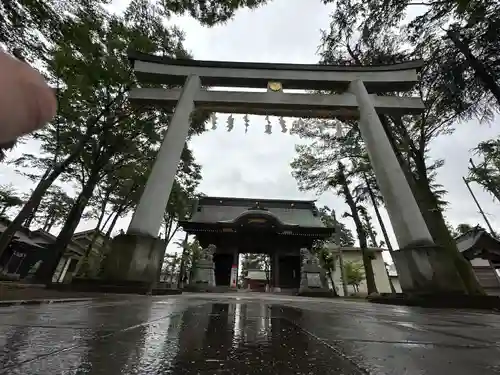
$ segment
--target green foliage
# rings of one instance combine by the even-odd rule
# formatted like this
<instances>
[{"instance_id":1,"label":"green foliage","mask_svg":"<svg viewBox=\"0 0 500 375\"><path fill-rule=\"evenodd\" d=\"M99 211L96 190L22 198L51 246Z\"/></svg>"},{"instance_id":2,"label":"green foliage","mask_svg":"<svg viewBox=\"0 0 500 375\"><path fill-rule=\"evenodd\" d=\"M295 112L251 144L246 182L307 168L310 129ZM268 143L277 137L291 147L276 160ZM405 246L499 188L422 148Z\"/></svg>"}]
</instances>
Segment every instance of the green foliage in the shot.
<instances>
[{"instance_id":1,"label":"green foliage","mask_svg":"<svg viewBox=\"0 0 500 375\"><path fill-rule=\"evenodd\" d=\"M354 237L351 230L342 222L338 221L337 223L340 233L340 246L344 247L348 247L353 246L355 242ZM319 216L321 220L326 227L334 227L336 226L334 214L333 210L326 206L324 206L318 210L319 212ZM328 240L335 242L337 237L335 234L332 239Z\"/></svg>"},{"instance_id":2,"label":"green foliage","mask_svg":"<svg viewBox=\"0 0 500 375\"><path fill-rule=\"evenodd\" d=\"M332 252L326 247L322 247L316 254L322 266L329 274L333 274L336 268L336 258Z\"/></svg>"},{"instance_id":3,"label":"green foliage","mask_svg":"<svg viewBox=\"0 0 500 375\"><path fill-rule=\"evenodd\" d=\"M347 285L351 285L354 288L355 292L359 292L359 286L363 281L365 279L364 268L362 264L355 262L344 262L344 274L346 281Z\"/></svg>"},{"instance_id":4,"label":"green foliage","mask_svg":"<svg viewBox=\"0 0 500 375\"><path fill-rule=\"evenodd\" d=\"M481 289L474 277L470 266L463 261L448 230L442 213L445 203L443 199L444 190L435 184L436 171L443 164L443 160L430 160L428 154L431 141L442 134L451 134L457 122L473 118L489 122L497 107L492 97L496 83L491 81L499 64L485 63L485 54L496 61L494 51L498 50L498 43L491 36L496 34L491 26L500 13L490 14L491 9L498 9L498 2L486 1L483 6L476 2L475 15L486 14L491 16L489 20L477 19L473 26L466 24L473 19L473 13L458 15L456 1L430 2L423 13L407 24L402 23L411 1L379 0L372 1L356 0L338 0L336 4L329 29L324 32L321 55L323 64L384 64L418 58L424 61L419 80L413 91L403 95L420 96L425 104L425 112L420 116L379 116L435 243L444 247L449 257L451 267L455 266L459 272L468 292L472 294L481 294ZM297 164L297 178L302 186L311 189L326 189L328 178L335 178L335 162L342 162L345 166L346 179L353 178L351 182L355 184L359 182L359 169L363 163L365 153L355 128L349 123L349 130L338 140L339 145L348 142L346 147L339 146L328 155L330 147L324 147L325 141L331 141L320 136L318 144L299 149L299 157L305 161ZM460 51L448 32L450 23L459 23L464 26L460 39L475 55L476 61ZM491 32L482 39L484 49L475 48L479 42L467 37L465 29L480 31L481 27ZM479 76L478 64L488 71ZM490 82L489 89L485 90L485 82ZM353 207L358 203L356 194ZM310 149L318 145L317 150Z\"/></svg>"},{"instance_id":5,"label":"green foliage","mask_svg":"<svg viewBox=\"0 0 500 375\"><path fill-rule=\"evenodd\" d=\"M202 254L203 249L197 240L190 241L188 240L187 242L183 241L178 241L174 243L179 246L183 249L181 258L184 263L184 270L185 274L181 276L183 279L188 276L193 267L200 258Z\"/></svg>"},{"instance_id":6,"label":"green foliage","mask_svg":"<svg viewBox=\"0 0 500 375\"><path fill-rule=\"evenodd\" d=\"M93 247L91 251L81 260L82 264L80 266L78 270L77 277L91 278L94 279L99 277L102 273L102 269L104 262L106 258L109 253L109 247L105 246L100 247Z\"/></svg>"},{"instance_id":7,"label":"green foliage","mask_svg":"<svg viewBox=\"0 0 500 375\"><path fill-rule=\"evenodd\" d=\"M254 7L264 2L243 0L235 2L164 1L160 6L150 0L132 0L122 15L112 14L102 5L110 1L14 0L0 3L0 15L4 21L0 26L0 41L18 57L35 63L58 90L58 113L54 121L32 136L41 144L41 154L27 154L15 161L18 166L45 170L42 177L31 172L26 172L27 177L41 180L24 208L0 239L0 254L5 250L14 233L39 204L48 187L60 176L66 182L72 182L81 188L58 237L55 254L63 251L89 203L91 207L86 216L98 218L99 225L110 208L109 218L114 217L108 229L109 234L117 220L135 205L146 180L172 113L148 108L132 108L126 99L127 89L136 84L127 55L129 49L147 53L175 57L189 58L187 51L182 47L183 35L177 28L167 26L165 16L188 12L208 24L226 21L240 7ZM177 180L185 194L190 194L199 181L199 168L186 146ZM204 131L205 113L197 112L192 117L190 136ZM185 205L172 211L173 202L167 210L170 217L182 217ZM93 197L96 188L99 194Z\"/></svg>"},{"instance_id":8,"label":"green foliage","mask_svg":"<svg viewBox=\"0 0 500 375\"><path fill-rule=\"evenodd\" d=\"M37 209L36 220L37 224L41 225L43 230L48 232L55 226L57 226L63 223L71 207L74 203L74 198L70 197L65 191L58 186L52 186L46 193L43 199Z\"/></svg>"},{"instance_id":9,"label":"green foliage","mask_svg":"<svg viewBox=\"0 0 500 375\"><path fill-rule=\"evenodd\" d=\"M9 210L20 206L24 203L23 199L19 196L17 191L12 184L6 185L0 185L0 217L5 217Z\"/></svg>"},{"instance_id":10,"label":"green foliage","mask_svg":"<svg viewBox=\"0 0 500 375\"><path fill-rule=\"evenodd\" d=\"M129 87L136 84L127 54L129 49L147 53L187 57L187 53L182 47L183 36L179 30L165 25L162 10L147 0L133 0L122 15L115 15L98 6L85 4L75 11L75 20L62 26L62 33L49 49L50 61L47 68L47 74L62 83L58 92L59 108L55 121L33 136L41 143L42 155L27 154L15 161L18 166L35 167L50 171L58 161L67 160L77 151L79 156L62 171L62 181L76 183L81 189L60 235L61 248L69 240L85 208L90 204L86 218L99 218L99 224L109 210L117 218L126 214L137 202L149 174L170 118L171 113L147 107L140 108L132 107L126 97ZM192 194L200 179L200 166L195 163L191 151L186 147L183 153L175 190L185 195ZM167 210L172 218L177 219L187 209L172 203L179 194L174 194ZM204 130L203 117L196 116L190 134L200 133ZM95 189L100 193L93 196Z\"/></svg>"},{"instance_id":11,"label":"green foliage","mask_svg":"<svg viewBox=\"0 0 500 375\"><path fill-rule=\"evenodd\" d=\"M6 159L7 155L6 155L8 151L12 150L16 145L17 143L16 141L13 141L2 144L0 144L0 162L4 161Z\"/></svg>"},{"instance_id":12,"label":"green foliage","mask_svg":"<svg viewBox=\"0 0 500 375\"><path fill-rule=\"evenodd\" d=\"M482 160L478 163L474 163L470 161L468 180L476 182L492 195L500 202L500 139L492 139L480 143L474 150L477 156L479 156Z\"/></svg>"},{"instance_id":13,"label":"green foliage","mask_svg":"<svg viewBox=\"0 0 500 375\"><path fill-rule=\"evenodd\" d=\"M46 54L47 50L53 42L59 38L65 26L73 21L73 17L78 11L80 7L89 6L90 2L94 6L98 7L110 1L104 0L88 1L64 0L4 0L0 2L0 18L2 21L0 24L0 43L6 45L8 50L15 52L16 50L30 61L45 64L48 60Z\"/></svg>"},{"instance_id":14,"label":"green foliage","mask_svg":"<svg viewBox=\"0 0 500 375\"><path fill-rule=\"evenodd\" d=\"M334 255L334 253L330 250L328 246L322 242L314 244L311 250L312 255L317 257L321 266L326 272L326 274L330 280L332 288L333 295L338 295L333 276L336 268L336 263L338 256Z\"/></svg>"},{"instance_id":15,"label":"green foliage","mask_svg":"<svg viewBox=\"0 0 500 375\"><path fill-rule=\"evenodd\" d=\"M449 36L449 30L458 30L462 39L474 53L479 62L492 77L498 77L498 61L500 48L497 43L500 18L500 4L494 0L461 2L468 5L464 7L458 7L461 0L433 1L424 4L416 17L407 22L403 21L414 4L411 0L376 0L372 1L358 0L339 0L336 5L329 31L324 33L324 39L327 59L336 57L335 51L348 48L355 54L365 46L369 47L390 46L389 39L399 39L401 47L389 54L399 59L410 57L423 58L427 66L421 71L423 87L417 89L426 99L428 112L432 114L431 121L445 123L455 119L462 119L474 116L491 120L492 108L495 104L492 95L481 83L482 79L467 57L463 55ZM356 42L354 36L358 32L361 38ZM423 121L428 121L428 116L424 116ZM432 91L425 90L432 86ZM431 132L439 131L439 127Z\"/></svg>"},{"instance_id":16,"label":"green foliage","mask_svg":"<svg viewBox=\"0 0 500 375\"><path fill-rule=\"evenodd\" d=\"M368 213L366 207L360 206L358 210L360 214L362 221L363 228L367 236L368 242L368 246L378 248L383 247L385 243L383 241L379 242L377 240L377 233L372 223L372 219ZM373 257L370 259L374 259Z\"/></svg>"},{"instance_id":17,"label":"green foliage","mask_svg":"<svg viewBox=\"0 0 500 375\"><path fill-rule=\"evenodd\" d=\"M254 254L251 253L247 254L243 254L241 263L240 274L241 283L248 274L248 270L261 270L266 271L266 276L269 282L270 275L270 271L271 267L269 255L265 254Z\"/></svg>"},{"instance_id":18,"label":"green foliage","mask_svg":"<svg viewBox=\"0 0 500 375\"><path fill-rule=\"evenodd\" d=\"M474 226L470 224L466 223L461 223L456 226L456 228L450 228L450 232L454 238L459 236L475 229L484 229L478 224Z\"/></svg>"},{"instance_id":19,"label":"green foliage","mask_svg":"<svg viewBox=\"0 0 500 375\"><path fill-rule=\"evenodd\" d=\"M182 256L175 253L173 254L165 254L161 272L160 280L173 284L177 282L176 276L178 274Z\"/></svg>"},{"instance_id":20,"label":"green foliage","mask_svg":"<svg viewBox=\"0 0 500 375\"><path fill-rule=\"evenodd\" d=\"M168 244L178 230L179 226L178 221L186 218L190 214L194 202L197 198L196 190L201 180L201 166L196 163L191 150L186 147L183 152L181 160L168 202L164 215L164 221L163 225L164 231L164 237Z\"/></svg>"},{"instance_id":21,"label":"green foliage","mask_svg":"<svg viewBox=\"0 0 500 375\"><path fill-rule=\"evenodd\" d=\"M266 4L269 0L220 0L216 1L210 0L178 0L174 1L168 0L159 0L165 9L166 16L170 16L172 14L184 14L186 13L198 20L203 24L210 26L220 23L226 22L232 18L237 10L241 8L248 8L253 9L259 6Z\"/></svg>"},{"instance_id":22,"label":"green foliage","mask_svg":"<svg viewBox=\"0 0 500 375\"><path fill-rule=\"evenodd\" d=\"M437 208L444 209L447 203L442 199L445 192L441 186L435 184L436 171L443 164L442 160L430 160L427 156L431 140L442 134L448 134L453 131L455 122L475 117L485 121L491 120L494 110L490 95L478 81L466 59L457 49L449 38L444 38L444 29L449 21L462 22L464 31L472 28L470 20L475 19L474 29L483 36L479 39L485 42L483 50L498 44L492 36L496 33L488 26L486 33L479 28L495 23L492 11L499 6L489 1L483 3L471 2L475 5L467 10L468 14L457 16L457 1L430 2L422 14L407 24L401 23L411 5L410 1L379 0L368 2L361 0L342 0L337 2L330 27L323 35L322 63L372 64L377 63L391 63L413 58L422 58L426 66L420 71L420 82L409 95L421 96L427 107L422 117L406 116L402 118L383 116L394 142L395 149L399 152L418 188L426 195L431 191L434 197L419 197L419 201L436 207L421 208L425 211ZM480 14L492 16L489 21L482 18ZM498 65L488 63L491 69L498 69ZM472 35L468 42L477 43ZM487 57L494 58L492 50ZM432 228L437 226L429 223Z\"/></svg>"}]
</instances>

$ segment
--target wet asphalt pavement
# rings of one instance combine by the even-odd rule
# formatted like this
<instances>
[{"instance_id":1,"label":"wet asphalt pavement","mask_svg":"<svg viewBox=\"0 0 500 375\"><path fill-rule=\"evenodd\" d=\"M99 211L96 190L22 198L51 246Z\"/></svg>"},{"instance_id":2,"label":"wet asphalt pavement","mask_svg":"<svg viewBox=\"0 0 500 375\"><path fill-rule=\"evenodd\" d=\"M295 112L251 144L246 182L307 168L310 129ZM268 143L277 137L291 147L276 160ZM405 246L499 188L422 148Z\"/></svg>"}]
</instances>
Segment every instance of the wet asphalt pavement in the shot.
<instances>
[{"instance_id":1,"label":"wet asphalt pavement","mask_svg":"<svg viewBox=\"0 0 500 375\"><path fill-rule=\"evenodd\" d=\"M350 374L427 375L500 374L500 314L474 311L426 309L376 305L365 302L329 300L242 293L235 295L186 295L171 297L131 297L127 300L108 301L100 300L62 304L7 307L0 307L0 374L212 374Z\"/></svg>"}]
</instances>

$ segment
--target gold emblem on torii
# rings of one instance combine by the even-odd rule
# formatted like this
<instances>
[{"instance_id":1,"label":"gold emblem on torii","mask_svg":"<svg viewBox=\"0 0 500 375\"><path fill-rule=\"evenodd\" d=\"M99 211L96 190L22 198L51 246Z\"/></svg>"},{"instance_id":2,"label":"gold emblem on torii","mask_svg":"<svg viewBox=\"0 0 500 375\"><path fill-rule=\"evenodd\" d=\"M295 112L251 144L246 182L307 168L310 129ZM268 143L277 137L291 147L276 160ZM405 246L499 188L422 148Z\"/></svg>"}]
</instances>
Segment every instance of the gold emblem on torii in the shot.
<instances>
[{"instance_id":1,"label":"gold emblem on torii","mask_svg":"<svg viewBox=\"0 0 500 375\"><path fill-rule=\"evenodd\" d=\"M275 81L269 81L267 86L268 90L268 91L275 92L282 92L283 90L283 88L281 82Z\"/></svg>"}]
</instances>

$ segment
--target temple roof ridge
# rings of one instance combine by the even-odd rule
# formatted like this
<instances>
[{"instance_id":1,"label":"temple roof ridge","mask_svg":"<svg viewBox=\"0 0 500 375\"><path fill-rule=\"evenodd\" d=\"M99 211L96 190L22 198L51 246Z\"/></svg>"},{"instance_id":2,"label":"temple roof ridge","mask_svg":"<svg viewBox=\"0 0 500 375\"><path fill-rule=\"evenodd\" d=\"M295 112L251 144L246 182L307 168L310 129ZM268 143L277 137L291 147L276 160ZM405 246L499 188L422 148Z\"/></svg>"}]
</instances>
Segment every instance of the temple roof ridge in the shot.
<instances>
[{"instance_id":1,"label":"temple roof ridge","mask_svg":"<svg viewBox=\"0 0 500 375\"><path fill-rule=\"evenodd\" d=\"M230 200L239 201L247 201L251 203L258 202L266 202L271 203L269 202L284 203L309 203L313 204L317 202L317 199L289 199L281 198L277 199L269 198L241 197L219 196L200 196L197 198L201 201L206 200L219 200L226 201Z\"/></svg>"}]
</instances>

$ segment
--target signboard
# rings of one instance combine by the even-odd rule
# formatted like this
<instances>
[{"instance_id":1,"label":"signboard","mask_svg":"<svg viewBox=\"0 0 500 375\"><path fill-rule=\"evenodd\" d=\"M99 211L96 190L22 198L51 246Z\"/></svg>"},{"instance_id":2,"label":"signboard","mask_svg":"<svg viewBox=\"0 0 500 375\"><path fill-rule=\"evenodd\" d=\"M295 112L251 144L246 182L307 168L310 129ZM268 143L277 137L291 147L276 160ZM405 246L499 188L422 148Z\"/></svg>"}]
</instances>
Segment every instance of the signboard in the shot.
<instances>
[{"instance_id":1,"label":"signboard","mask_svg":"<svg viewBox=\"0 0 500 375\"><path fill-rule=\"evenodd\" d=\"M231 272L230 283L230 287L233 288L237 288L238 269L238 266L236 265L232 265Z\"/></svg>"},{"instance_id":2,"label":"signboard","mask_svg":"<svg viewBox=\"0 0 500 375\"><path fill-rule=\"evenodd\" d=\"M253 219L249 219L248 222L250 224L264 224L268 221L266 219L258 218L251 218Z\"/></svg>"}]
</instances>

